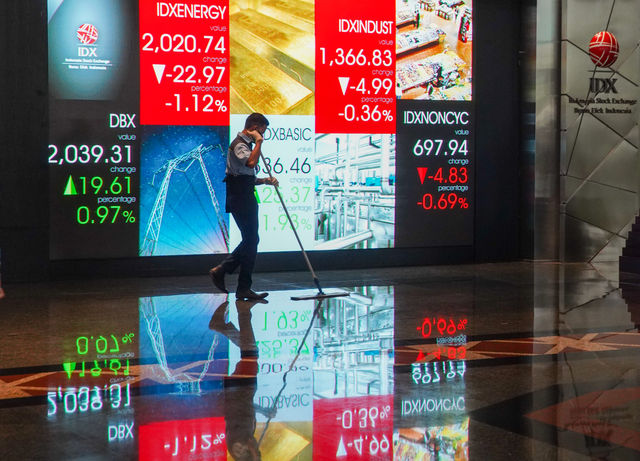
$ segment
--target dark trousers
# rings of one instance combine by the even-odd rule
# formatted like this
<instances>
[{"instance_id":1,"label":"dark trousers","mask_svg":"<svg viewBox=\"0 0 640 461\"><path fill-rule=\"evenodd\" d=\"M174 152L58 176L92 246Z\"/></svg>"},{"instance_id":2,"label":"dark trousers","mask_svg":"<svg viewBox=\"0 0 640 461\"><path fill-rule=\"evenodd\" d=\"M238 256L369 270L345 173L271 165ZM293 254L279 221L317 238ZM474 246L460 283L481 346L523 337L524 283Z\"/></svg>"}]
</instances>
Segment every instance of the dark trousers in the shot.
<instances>
[{"instance_id":1,"label":"dark trousers","mask_svg":"<svg viewBox=\"0 0 640 461\"><path fill-rule=\"evenodd\" d=\"M239 267L240 269L239 274L237 291L247 290L251 288L252 284L252 274L255 264L259 239L258 232L258 205L253 194L244 197L244 202L233 207L231 213L241 233L242 241L226 259L220 264L226 273L233 273Z\"/></svg>"}]
</instances>

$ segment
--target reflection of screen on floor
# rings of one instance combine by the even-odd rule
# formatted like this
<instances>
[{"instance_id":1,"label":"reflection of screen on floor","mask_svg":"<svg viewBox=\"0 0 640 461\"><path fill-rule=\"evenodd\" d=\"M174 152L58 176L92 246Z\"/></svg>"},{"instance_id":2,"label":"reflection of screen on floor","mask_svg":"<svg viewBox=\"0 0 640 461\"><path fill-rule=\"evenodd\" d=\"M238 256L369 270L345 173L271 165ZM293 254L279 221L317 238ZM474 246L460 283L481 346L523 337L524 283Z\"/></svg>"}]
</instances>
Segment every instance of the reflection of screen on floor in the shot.
<instances>
[{"instance_id":1,"label":"reflection of screen on floor","mask_svg":"<svg viewBox=\"0 0 640 461\"><path fill-rule=\"evenodd\" d=\"M239 231L225 210L225 165L227 148L251 112L262 112L270 121L263 143L264 160L256 168L257 177L267 176L266 162L279 182L280 197L272 186L258 186L256 192L261 252L295 251L299 248L291 228L296 230L304 247L312 251L473 245L475 147L474 142L472 0L384 0L373 9L338 0L273 2L257 7L235 0L202 0L196 4L186 3L82 0L48 1L49 90L51 119L48 161L50 168L50 251L52 260L227 253L241 241Z\"/></svg>"}]
</instances>

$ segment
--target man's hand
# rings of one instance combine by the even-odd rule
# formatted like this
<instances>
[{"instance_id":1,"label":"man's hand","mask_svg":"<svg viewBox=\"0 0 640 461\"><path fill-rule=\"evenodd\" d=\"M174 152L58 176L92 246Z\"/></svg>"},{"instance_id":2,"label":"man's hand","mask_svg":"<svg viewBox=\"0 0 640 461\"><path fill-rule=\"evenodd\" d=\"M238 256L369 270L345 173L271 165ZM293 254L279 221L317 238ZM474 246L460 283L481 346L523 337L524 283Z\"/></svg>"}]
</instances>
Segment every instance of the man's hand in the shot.
<instances>
[{"instance_id":1,"label":"man's hand","mask_svg":"<svg viewBox=\"0 0 640 461\"><path fill-rule=\"evenodd\" d=\"M253 138L256 143L264 141L263 140L263 138L259 131L255 130L250 130L252 131L247 131L247 135L248 134Z\"/></svg>"},{"instance_id":2,"label":"man's hand","mask_svg":"<svg viewBox=\"0 0 640 461\"><path fill-rule=\"evenodd\" d=\"M270 177L266 178L266 184L274 186L279 186L279 184L278 180L274 177Z\"/></svg>"},{"instance_id":3,"label":"man's hand","mask_svg":"<svg viewBox=\"0 0 640 461\"><path fill-rule=\"evenodd\" d=\"M278 180L274 177L267 177L265 178L259 178L257 182L259 184L264 185L264 184L268 185L279 186L279 184Z\"/></svg>"}]
</instances>

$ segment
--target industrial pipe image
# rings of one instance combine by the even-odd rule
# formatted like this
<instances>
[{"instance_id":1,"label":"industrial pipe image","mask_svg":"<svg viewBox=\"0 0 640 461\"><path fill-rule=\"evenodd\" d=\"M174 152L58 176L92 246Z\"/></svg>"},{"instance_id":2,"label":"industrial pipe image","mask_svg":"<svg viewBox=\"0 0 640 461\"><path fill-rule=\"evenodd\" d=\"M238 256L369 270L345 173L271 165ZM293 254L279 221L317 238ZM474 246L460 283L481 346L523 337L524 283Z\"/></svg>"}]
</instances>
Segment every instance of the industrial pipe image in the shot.
<instances>
[{"instance_id":1,"label":"industrial pipe image","mask_svg":"<svg viewBox=\"0 0 640 461\"><path fill-rule=\"evenodd\" d=\"M395 135L343 134L318 134L316 138L316 164L315 233L315 250L328 250L354 248L391 248L394 244L395 206Z\"/></svg>"}]
</instances>

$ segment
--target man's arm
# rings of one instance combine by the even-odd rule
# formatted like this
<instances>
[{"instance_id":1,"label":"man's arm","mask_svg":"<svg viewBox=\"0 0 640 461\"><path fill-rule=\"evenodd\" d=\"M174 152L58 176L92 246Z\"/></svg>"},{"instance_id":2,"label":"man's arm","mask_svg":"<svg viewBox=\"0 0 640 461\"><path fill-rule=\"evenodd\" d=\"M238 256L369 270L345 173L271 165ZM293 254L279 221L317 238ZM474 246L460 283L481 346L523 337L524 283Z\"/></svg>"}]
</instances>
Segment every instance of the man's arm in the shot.
<instances>
[{"instance_id":1,"label":"man's arm","mask_svg":"<svg viewBox=\"0 0 640 461\"><path fill-rule=\"evenodd\" d=\"M255 144L253 149L249 157L245 163L246 166L250 168L254 168L257 164L260 158L261 152L261 147L263 140L263 138L259 132L254 130L247 133L254 138Z\"/></svg>"}]
</instances>

